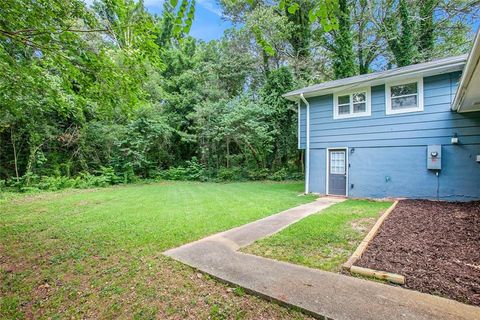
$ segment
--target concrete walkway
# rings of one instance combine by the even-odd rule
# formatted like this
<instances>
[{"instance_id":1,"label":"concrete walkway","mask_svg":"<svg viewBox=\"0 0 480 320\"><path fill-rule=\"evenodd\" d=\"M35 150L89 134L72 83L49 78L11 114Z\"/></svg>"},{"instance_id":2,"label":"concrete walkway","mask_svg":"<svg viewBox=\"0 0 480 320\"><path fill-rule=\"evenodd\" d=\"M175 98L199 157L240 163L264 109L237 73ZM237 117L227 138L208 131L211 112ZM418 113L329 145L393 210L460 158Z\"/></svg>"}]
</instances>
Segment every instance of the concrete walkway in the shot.
<instances>
[{"instance_id":1,"label":"concrete walkway","mask_svg":"<svg viewBox=\"0 0 480 320\"><path fill-rule=\"evenodd\" d=\"M366 319L416 319L420 320L427 319L435 320L446 319L480 319L480 308L466 305L450 300L401 288L329 272L313 269L242 253L236 250L252 243L257 240L272 234L305 217L343 200L332 198L321 198L315 202L290 209L272 216L167 251L164 254L229 283L243 287L257 294L282 303L299 307L319 318L342 320L347 319L357 320Z\"/></svg>"}]
</instances>

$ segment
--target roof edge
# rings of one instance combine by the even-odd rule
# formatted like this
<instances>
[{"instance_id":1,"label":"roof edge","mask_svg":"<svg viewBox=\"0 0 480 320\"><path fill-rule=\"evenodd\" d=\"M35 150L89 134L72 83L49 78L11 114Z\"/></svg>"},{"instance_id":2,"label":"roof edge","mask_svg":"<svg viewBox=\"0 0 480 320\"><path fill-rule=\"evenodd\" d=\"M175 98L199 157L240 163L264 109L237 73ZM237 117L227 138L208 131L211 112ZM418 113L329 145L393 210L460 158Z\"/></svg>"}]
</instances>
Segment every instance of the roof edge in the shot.
<instances>
[{"instance_id":1,"label":"roof edge","mask_svg":"<svg viewBox=\"0 0 480 320\"><path fill-rule=\"evenodd\" d=\"M475 70L478 66L480 62L480 28L479 28L476 35L473 46L468 56L464 71L461 77L458 88L455 95L452 105L451 109L458 112L461 112L462 103L464 100L464 96L467 89L473 76Z\"/></svg>"},{"instance_id":2,"label":"roof edge","mask_svg":"<svg viewBox=\"0 0 480 320\"><path fill-rule=\"evenodd\" d=\"M455 56L413 65L362 75L336 80L330 81L299 89L286 93L282 96L287 99L293 101L298 101L300 93L307 97L313 97L331 93L350 87L356 87L356 85L367 86L378 85L383 83L390 79L392 80L413 77L423 74L433 75L462 70L467 62L467 55Z\"/></svg>"}]
</instances>

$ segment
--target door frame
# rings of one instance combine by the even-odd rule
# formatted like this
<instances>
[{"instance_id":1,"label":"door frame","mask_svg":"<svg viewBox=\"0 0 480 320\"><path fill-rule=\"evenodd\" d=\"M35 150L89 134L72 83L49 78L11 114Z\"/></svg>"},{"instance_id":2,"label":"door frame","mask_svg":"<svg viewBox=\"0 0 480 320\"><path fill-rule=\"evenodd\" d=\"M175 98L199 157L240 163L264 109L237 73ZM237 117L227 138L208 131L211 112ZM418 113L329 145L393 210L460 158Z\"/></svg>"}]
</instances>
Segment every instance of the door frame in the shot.
<instances>
[{"instance_id":1,"label":"door frame","mask_svg":"<svg viewBox=\"0 0 480 320\"><path fill-rule=\"evenodd\" d=\"M349 197L349 164L348 157L349 151L348 147L329 147L331 148L326 148L326 174L325 178L326 182L326 190L325 194L330 196L329 191L329 185L330 163L330 151L341 150L345 151L345 155L346 177L346 184L345 188L346 192L345 197ZM340 196L338 195L332 195L335 196Z\"/></svg>"}]
</instances>

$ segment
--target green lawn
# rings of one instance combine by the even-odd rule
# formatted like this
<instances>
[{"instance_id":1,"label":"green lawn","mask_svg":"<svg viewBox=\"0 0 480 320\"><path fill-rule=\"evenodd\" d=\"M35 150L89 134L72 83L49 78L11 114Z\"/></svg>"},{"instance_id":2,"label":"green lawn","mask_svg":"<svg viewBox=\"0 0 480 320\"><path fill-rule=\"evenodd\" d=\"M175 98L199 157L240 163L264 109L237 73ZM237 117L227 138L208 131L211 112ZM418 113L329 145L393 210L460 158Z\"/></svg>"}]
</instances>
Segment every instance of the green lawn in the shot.
<instances>
[{"instance_id":1,"label":"green lawn","mask_svg":"<svg viewBox=\"0 0 480 320\"><path fill-rule=\"evenodd\" d=\"M347 200L347 201L334 205L326 209L321 213L312 215L294 224L273 236L260 240L242 250L247 253L303 265L328 271L339 271L342 263L346 262L373 225L381 213L391 206L391 202L378 202L366 200Z\"/></svg>"},{"instance_id":2,"label":"green lawn","mask_svg":"<svg viewBox=\"0 0 480 320\"><path fill-rule=\"evenodd\" d=\"M221 184L209 183L165 182L153 184L126 186L92 190L76 190L19 197L0 203L0 318L113 318L117 317L142 319L157 318L204 318L221 319L306 317L299 313L248 295L240 294L243 290L232 290L227 286L161 255L162 251L266 216L312 200L315 196L297 196L303 189L302 183L237 183Z\"/></svg>"}]
</instances>

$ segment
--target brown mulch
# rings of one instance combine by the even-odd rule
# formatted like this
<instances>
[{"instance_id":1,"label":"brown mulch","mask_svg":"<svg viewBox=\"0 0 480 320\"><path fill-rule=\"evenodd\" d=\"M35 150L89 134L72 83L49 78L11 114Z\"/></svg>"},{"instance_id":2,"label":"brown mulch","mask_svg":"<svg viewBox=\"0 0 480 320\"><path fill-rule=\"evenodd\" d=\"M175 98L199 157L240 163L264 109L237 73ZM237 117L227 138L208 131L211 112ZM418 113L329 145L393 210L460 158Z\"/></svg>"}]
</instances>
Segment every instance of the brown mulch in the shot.
<instances>
[{"instance_id":1,"label":"brown mulch","mask_svg":"<svg viewBox=\"0 0 480 320\"><path fill-rule=\"evenodd\" d=\"M427 293L443 296L466 303L480 306L480 201L470 202L440 202L424 200L404 200L399 202L395 209L384 222L378 233L360 259L354 265L400 274L406 277L405 287Z\"/></svg>"}]
</instances>

